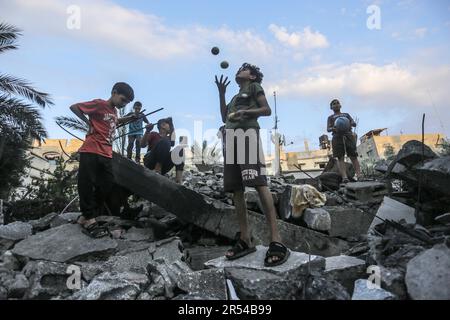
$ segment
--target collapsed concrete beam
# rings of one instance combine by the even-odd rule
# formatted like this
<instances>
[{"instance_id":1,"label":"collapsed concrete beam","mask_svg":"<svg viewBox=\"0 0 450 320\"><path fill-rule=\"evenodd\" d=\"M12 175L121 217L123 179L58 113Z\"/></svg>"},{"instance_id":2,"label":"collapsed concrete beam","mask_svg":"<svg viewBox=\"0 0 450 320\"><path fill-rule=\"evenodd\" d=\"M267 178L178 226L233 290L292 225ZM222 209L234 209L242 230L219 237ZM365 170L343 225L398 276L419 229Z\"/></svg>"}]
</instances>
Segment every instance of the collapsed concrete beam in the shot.
<instances>
[{"instance_id":1,"label":"collapsed concrete beam","mask_svg":"<svg viewBox=\"0 0 450 320\"><path fill-rule=\"evenodd\" d=\"M420 173L424 173L422 175L422 183L424 188L429 188L446 195L450 197L450 156L444 157L432 160L426 163L421 167L416 170Z\"/></svg>"},{"instance_id":2,"label":"collapsed concrete beam","mask_svg":"<svg viewBox=\"0 0 450 320\"><path fill-rule=\"evenodd\" d=\"M177 216L183 220L227 238L233 239L239 229L234 207L200 194L183 186L177 184L164 177L153 172L115 153L113 159L113 172L117 183L145 199L154 203ZM289 248L296 251L309 252L316 255L329 256L339 255L348 249L348 243L341 239L330 237L318 232L279 220L278 225L282 239ZM263 215L249 211L249 222L252 228L252 234L256 241L265 245L269 244L269 231Z\"/></svg>"},{"instance_id":3,"label":"collapsed concrete beam","mask_svg":"<svg viewBox=\"0 0 450 320\"><path fill-rule=\"evenodd\" d=\"M346 195L349 199L364 202L379 201L380 203L385 195L387 195L388 191L385 183L374 181L365 181L361 182L357 182L349 183L346 186Z\"/></svg>"}]
</instances>

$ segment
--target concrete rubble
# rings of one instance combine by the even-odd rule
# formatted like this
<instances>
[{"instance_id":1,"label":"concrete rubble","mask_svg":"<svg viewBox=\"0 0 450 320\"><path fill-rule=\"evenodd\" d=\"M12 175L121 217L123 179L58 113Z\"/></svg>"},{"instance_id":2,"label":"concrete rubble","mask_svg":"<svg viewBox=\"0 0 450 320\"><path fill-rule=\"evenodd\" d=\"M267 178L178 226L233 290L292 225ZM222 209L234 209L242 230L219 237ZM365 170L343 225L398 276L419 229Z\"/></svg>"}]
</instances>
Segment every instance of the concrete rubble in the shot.
<instances>
[{"instance_id":1,"label":"concrete rubble","mask_svg":"<svg viewBox=\"0 0 450 320\"><path fill-rule=\"evenodd\" d=\"M116 232L112 237L93 239L85 235L77 224L78 212L51 213L29 221L16 221L0 227L0 299L141 300L260 300L337 300L450 299L449 287L441 284L450 282L450 226L448 193L450 189L449 160L426 149L423 157L421 145L412 141L404 146L392 163L378 167L385 175L383 179L355 182L342 186L332 165L317 179L296 180L288 177L270 178L269 186L279 215L278 224L283 241L292 251L288 261L281 266L268 268L263 263L269 242L266 222L257 192L251 189L245 191L252 236L258 251L240 259L229 261L223 255L234 242L239 230L231 195L223 192L223 174L220 166L207 167L200 171L186 171L183 185L175 184L170 178L157 175L115 154L114 173L119 184L140 198L130 205L138 213L134 218L103 216L97 219ZM320 206L307 205L299 217L293 216L289 193L293 185L307 183L326 197ZM420 182L421 196L417 193Z\"/></svg>"}]
</instances>

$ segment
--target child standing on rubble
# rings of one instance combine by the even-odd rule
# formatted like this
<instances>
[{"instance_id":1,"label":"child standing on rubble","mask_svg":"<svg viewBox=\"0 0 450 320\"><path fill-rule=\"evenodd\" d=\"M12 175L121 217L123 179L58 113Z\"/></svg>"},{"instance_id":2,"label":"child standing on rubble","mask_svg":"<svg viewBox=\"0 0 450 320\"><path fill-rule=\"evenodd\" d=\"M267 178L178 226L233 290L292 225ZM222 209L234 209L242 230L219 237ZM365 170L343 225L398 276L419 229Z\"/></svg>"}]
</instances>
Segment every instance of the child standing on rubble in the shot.
<instances>
[{"instance_id":1,"label":"child standing on rubble","mask_svg":"<svg viewBox=\"0 0 450 320\"><path fill-rule=\"evenodd\" d=\"M138 119L132 122L128 126L128 135L127 158L132 160L132 153L134 145L136 146L136 152L135 159L136 163L140 163L141 158L140 154L141 144L141 140L144 132L143 127L143 122L149 124L148 119L141 112L142 106L142 102L136 101L133 106L133 111L126 115L130 117L134 113Z\"/></svg>"},{"instance_id":2,"label":"child standing on rubble","mask_svg":"<svg viewBox=\"0 0 450 320\"><path fill-rule=\"evenodd\" d=\"M108 230L104 227L99 225L95 218L102 212L105 201L111 191L114 179L112 171L112 147L113 135L117 124L129 121L136 118L134 115L118 119L116 108L121 109L125 107L128 103L134 100L134 93L132 88L126 83L120 82L114 85L112 89L111 96L108 100L96 99L89 102L77 103L70 107L71 111L87 124L89 129L85 141L79 150L80 158L78 176L78 187L81 215L78 222L83 228L83 232L94 238L100 238L109 235Z\"/></svg>"},{"instance_id":3,"label":"child standing on rubble","mask_svg":"<svg viewBox=\"0 0 450 320\"><path fill-rule=\"evenodd\" d=\"M180 185L182 182L184 167L184 151L183 153L184 140L180 141L180 145L175 148L171 151L171 147L175 147L175 141L176 137L174 128L172 118L168 118L164 119L160 119L157 124L158 132L152 131L155 125L151 124L146 126L146 131L141 141L141 147L148 147L148 151L144 157L144 166L151 170L152 170L159 174L164 175L175 167L176 181Z\"/></svg>"},{"instance_id":4,"label":"child standing on rubble","mask_svg":"<svg viewBox=\"0 0 450 320\"><path fill-rule=\"evenodd\" d=\"M330 104L330 109L333 110L334 114L329 116L327 122L327 131L332 133L332 143L333 157L338 159L338 168L342 178L342 183L348 183L349 181L345 164L345 155L347 154L351 160L355 170L358 180L361 176L361 173L356 144L356 139L351 130L352 127L356 127L356 123L348 113L341 113L341 105L338 99L334 99Z\"/></svg>"},{"instance_id":5,"label":"child standing on rubble","mask_svg":"<svg viewBox=\"0 0 450 320\"><path fill-rule=\"evenodd\" d=\"M222 75L219 80L216 75L215 82L219 90L220 108L222 120L225 124L223 140L224 144L224 188L226 192L233 192L235 206L240 228L240 236L235 245L225 255L230 260L237 259L256 251L251 239L248 223L247 209L244 195L245 187L253 187L257 190L262 203L269 227L271 240L264 262L267 267L276 266L282 264L288 259L290 252L288 248L282 244L277 225L277 215L272 196L267 184L264 156L260 141L258 118L262 116L271 116L271 110L261 86L263 75L258 67L244 63L237 73L235 79L240 88L239 93L233 97L230 103L226 105L225 93L230 81Z\"/></svg>"}]
</instances>

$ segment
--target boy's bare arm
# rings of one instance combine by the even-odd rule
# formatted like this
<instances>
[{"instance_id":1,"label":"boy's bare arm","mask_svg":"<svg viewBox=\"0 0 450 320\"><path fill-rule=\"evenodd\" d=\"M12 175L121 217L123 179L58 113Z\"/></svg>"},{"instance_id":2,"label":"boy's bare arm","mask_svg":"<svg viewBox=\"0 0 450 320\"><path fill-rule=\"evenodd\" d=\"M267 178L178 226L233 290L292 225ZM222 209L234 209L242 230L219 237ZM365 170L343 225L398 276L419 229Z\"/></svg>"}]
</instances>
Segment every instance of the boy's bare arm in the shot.
<instances>
[{"instance_id":1,"label":"boy's bare arm","mask_svg":"<svg viewBox=\"0 0 450 320\"><path fill-rule=\"evenodd\" d=\"M226 123L227 113L227 106L225 96L227 86L231 83L228 81L228 77L227 76L224 80L223 78L223 74L220 78L220 81L215 75L215 82L218 88L219 92L220 108L221 116L223 123Z\"/></svg>"},{"instance_id":2,"label":"boy's bare arm","mask_svg":"<svg viewBox=\"0 0 450 320\"><path fill-rule=\"evenodd\" d=\"M334 126L332 122L332 119L329 117L327 120L327 132L333 132Z\"/></svg>"},{"instance_id":3,"label":"boy's bare arm","mask_svg":"<svg viewBox=\"0 0 450 320\"><path fill-rule=\"evenodd\" d=\"M123 117L118 119L118 124L120 124L133 120L137 119L137 118L133 113L132 115Z\"/></svg>"},{"instance_id":4,"label":"boy's bare arm","mask_svg":"<svg viewBox=\"0 0 450 320\"><path fill-rule=\"evenodd\" d=\"M232 115L233 120L239 120L243 118L257 118L263 116L270 116L271 114L271 109L264 94L261 94L257 97L257 101L260 107L248 110L240 110L236 112Z\"/></svg>"},{"instance_id":5,"label":"boy's bare arm","mask_svg":"<svg viewBox=\"0 0 450 320\"><path fill-rule=\"evenodd\" d=\"M70 109L76 116L89 125L90 125L89 120L81 110L79 107L79 104L75 104L71 106L70 105Z\"/></svg>"},{"instance_id":6,"label":"boy's bare arm","mask_svg":"<svg viewBox=\"0 0 450 320\"><path fill-rule=\"evenodd\" d=\"M352 127L356 127L358 125L356 123L350 115L348 114L349 119Z\"/></svg>"},{"instance_id":7,"label":"boy's bare arm","mask_svg":"<svg viewBox=\"0 0 450 320\"><path fill-rule=\"evenodd\" d=\"M148 144L149 137L152 130L153 130L154 126L153 124L150 124L146 126L146 130L144 135L140 142L141 149L147 146Z\"/></svg>"}]
</instances>

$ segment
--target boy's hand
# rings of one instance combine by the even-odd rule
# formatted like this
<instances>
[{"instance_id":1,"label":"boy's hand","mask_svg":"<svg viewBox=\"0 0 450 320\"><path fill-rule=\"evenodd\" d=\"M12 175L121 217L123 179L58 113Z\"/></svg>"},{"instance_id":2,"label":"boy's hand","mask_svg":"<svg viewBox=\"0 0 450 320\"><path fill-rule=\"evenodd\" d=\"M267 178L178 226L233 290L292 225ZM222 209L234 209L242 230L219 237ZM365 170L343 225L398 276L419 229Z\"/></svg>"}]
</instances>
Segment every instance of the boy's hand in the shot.
<instances>
[{"instance_id":1,"label":"boy's hand","mask_svg":"<svg viewBox=\"0 0 450 320\"><path fill-rule=\"evenodd\" d=\"M154 129L154 124L149 123L151 124L146 125L146 132L149 133Z\"/></svg>"},{"instance_id":2,"label":"boy's hand","mask_svg":"<svg viewBox=\"0 0 450 320\"><path fill-rule=\"evenodd\" d=\"M246 110L239 110L239 111L232 113L228 116L228 117L230 121L234 121L236 122L244 120L248 118L248 116Z\"/></svg>"},{"instance_id":3,"label":"boy's hand","mask_svg":"<svg viewBox=\"0 0 450 320\"><path fill-rule=\"evenodd\" d=\"M227 86L229 85L231 81L228 81L228 77L225 77L225 79L223 79L223 75L221 75L220 80L218 78L216 74L215 78L215 82L218 88L220 96L221 95L225 95Z\"/></svg>"}]
</instances>

